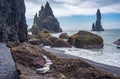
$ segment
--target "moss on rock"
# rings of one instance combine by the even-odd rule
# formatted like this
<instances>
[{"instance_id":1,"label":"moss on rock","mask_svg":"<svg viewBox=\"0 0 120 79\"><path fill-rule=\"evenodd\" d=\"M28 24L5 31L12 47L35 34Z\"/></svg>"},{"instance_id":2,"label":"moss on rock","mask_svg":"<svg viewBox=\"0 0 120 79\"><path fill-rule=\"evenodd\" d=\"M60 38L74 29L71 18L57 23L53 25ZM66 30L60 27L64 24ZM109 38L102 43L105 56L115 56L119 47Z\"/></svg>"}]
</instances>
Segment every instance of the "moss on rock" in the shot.
<instances>
[{"instance_id":1,"label":"moss on rock","mask_svg":"<svg viewBox=\"0 0 120 79\"><path fill-rule=\"evenodd\" d=\"M84 31L79 31L79 32L69 37L68 42L72 45L78 48L103 48L103 41L102 37L99 36L90 32Z\"/></svg>"}]
</instances>

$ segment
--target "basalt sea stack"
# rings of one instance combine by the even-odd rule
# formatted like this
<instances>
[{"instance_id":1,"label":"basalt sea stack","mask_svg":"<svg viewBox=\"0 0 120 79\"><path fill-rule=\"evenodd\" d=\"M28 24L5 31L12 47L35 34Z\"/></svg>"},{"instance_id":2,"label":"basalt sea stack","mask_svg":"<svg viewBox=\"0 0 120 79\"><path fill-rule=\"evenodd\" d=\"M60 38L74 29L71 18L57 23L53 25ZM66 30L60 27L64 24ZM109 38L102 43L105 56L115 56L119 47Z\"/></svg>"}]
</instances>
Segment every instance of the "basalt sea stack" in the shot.
<instances>
[{"instance_id":1,"label":"basalt sea stack","mask_svg":"<svg viewBox=\"0 0 120 79\"><path fill-rule=\"evenodd\" d=\"M61 29L58 21L54 15L52 10L48 2L47 2L44 8L44 6L41 7L41 11L40 9L38 16L37 14L35 15L32 29L31 29L33 34L34 34L38 31L41 31L46 30L50 32L62 32L62 29Z\"/></svg>"},{"instance_id":2,"label":"basalt sea stack","mask_svg":"<svg viewBox=\"0 0 120 79\"><path fill-rule=\"evenodd\" d=\"M104 30L101 23L101 13L99 9L98 8L96 15L96 19L97 17L96 23L93 23L92 26L92 31L104 31Z\"/></svg>"},{"instance_id":3,"label":"basalt sea stack","mask_svg":"<svg viewBox=\"0 0 120 79\"><path fill-rule=\"evenodd\" d=\"M22 42L27 41L27 27L25 17L25 9L24 0L0 0L0 42L9 42L7 41Z\"/></svg>"}]
</instances>

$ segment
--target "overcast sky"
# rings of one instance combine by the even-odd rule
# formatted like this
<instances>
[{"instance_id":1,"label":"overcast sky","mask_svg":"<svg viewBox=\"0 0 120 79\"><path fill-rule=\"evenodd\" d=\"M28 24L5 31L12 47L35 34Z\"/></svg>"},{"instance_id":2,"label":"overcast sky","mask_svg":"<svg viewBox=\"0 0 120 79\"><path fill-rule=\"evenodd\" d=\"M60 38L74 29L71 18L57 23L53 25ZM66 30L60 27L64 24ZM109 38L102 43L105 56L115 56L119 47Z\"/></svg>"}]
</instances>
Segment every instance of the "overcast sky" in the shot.
<instances>
[{"instance_id":1,"label":"overcast sky","mask_svg":"<svg viewBox=\"0 0 120 79\"><path fill-rule=\"evenodd\" d=\"M86 28L90 29L91 27L92 22L95 22L95 17L96 11L99 7L101 11L103 17L102 18L103 26L105 26L105 28L115 28L113 27L117 28L120 28L120 0L25 0L26 10L26 14L27 22L30 28L32 26L33 18L35 14L35 13L39 11L42 5L46 5L44 4L48 1L49 2L51 7L53 11L55 16L57 17L60 22L61 27L65 29L66 28L70 27L74 27L78 29L82 28L82 29ZM113 26L114 24L114 27Z\"/></svg>"}]
</instances>

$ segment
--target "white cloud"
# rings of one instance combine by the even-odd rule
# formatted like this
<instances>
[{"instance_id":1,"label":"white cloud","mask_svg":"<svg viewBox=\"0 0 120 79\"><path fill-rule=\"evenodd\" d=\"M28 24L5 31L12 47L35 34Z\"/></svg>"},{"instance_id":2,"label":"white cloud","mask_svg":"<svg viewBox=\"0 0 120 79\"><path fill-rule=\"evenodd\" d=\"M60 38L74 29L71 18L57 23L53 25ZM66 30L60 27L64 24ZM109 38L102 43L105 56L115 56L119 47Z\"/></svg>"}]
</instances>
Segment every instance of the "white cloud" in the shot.
<instances>
[{"instance_id":1,"label":"white cloud","mask_svg":"<svg viewBox=\"0 0 120 79\"><path fill-rule=\"evenodd\" d=\"M120 4L120 3L116 3L118 4L115 4L107 6L101 8L102 13L120 13L120 6L119 8Z\"/></svg>"},{"instance_id":2,"label":"white cloud","mask_svg":"<svg viewBox=\"0 0 120 79\"><path fill-rule=\"evenodd\" d=\"M116 4L115 1L111 2L112 3L108 2L108 4L104 0L105 4L101 3L97 0L92 1L94 0L89 1L91 0L49 0L51 6L55 15L55 16L60 17L66 16L77 15L94 15L96 12L97 8L100 8L101 12L104 13L120 13L120 6L119 8L120 2L116 2ZM26 8L26 13L27 19L32 18L34 17L35 13L39 11L41 6L44 5L46 4L44 3L48 0L34 0L36 1L30 0L25 0ZM110 0L105 0L108 1ZM112 4L113 2L114 4Z\"/></svg>"},{"instance_id":3,"label":"white cloud","mask_svg":"<svg viewBox=\"0 0 120 79\"><path fill-rule=\"evenodd\" d=\"M38 12L39 11L41 6L38 5L34 3L30 2L26 2L25 5L26 3L26 17L29 18L33 18L37 11Z\"/></svg>"},{"instance_id":4,"label":"white cloud","mask_svg":"<svg viewBox=\"0 0 120 79\"><path fill-rule=\"evenodd\" d=\"M75 4L81 1L79 0L68 0L70 1L66 0L56 0L54 1L59 2L71 4Z\"/></svg>"}]
</instances>

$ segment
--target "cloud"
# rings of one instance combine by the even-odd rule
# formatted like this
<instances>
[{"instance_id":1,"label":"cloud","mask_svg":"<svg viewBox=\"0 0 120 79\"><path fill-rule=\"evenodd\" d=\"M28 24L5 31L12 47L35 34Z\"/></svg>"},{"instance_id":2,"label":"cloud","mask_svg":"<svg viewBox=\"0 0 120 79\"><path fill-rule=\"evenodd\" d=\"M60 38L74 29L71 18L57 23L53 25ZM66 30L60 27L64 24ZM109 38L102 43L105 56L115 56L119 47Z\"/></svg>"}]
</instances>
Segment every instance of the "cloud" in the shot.
<instances>
[{"instance_id":1,"label":"cloud","mask_svg":"<svg viewBox=\"0 0 120 79\"><path fill-rule=\"evenodd\" d=\"M97 9L100 8L101 12L104 13L120 13L120 9L119 4L120 6L120 0L48 0L52 8L55 15L55 16L60 17L68 16L77 15L93 15L95 14ZM25 0L26 8L26 13L27 19L32 18L34 17L35 13L39 11L41 6L44 5L46 5L44 4L48 1L46 0Z\"/></svg>"}]
</instances>

